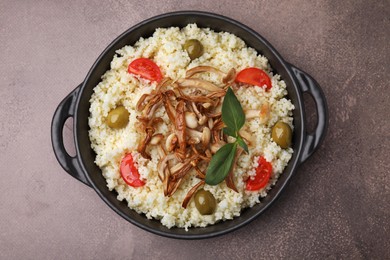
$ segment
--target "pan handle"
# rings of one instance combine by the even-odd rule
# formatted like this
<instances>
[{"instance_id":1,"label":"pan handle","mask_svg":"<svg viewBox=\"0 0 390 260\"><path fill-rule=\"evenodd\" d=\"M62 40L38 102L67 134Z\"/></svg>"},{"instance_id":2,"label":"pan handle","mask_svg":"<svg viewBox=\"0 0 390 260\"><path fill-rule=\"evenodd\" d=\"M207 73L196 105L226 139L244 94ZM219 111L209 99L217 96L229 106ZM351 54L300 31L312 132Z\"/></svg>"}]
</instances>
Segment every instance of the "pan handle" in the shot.
<instances>
[{"instance_id":1,"label":"pan handle","mask_svg":"<svg viewBox=\"0 0 390 260\"><path fill-rule=\"evenodd\" d=\"M318 83L313 79L310 75L296 67L290 64L290 67L295 76L298 81L300 88L303 93L308 93L314 100L317 112L317 125L315 129L312 133L307 133L300 159L300 163L302 163L308 159L317 149L320 145L325 137L328 125L328 109L326 99L324 94Z\"/></svg>"},{"instance_id":2,"label":"pan handle","mask_svg":"<svg viewBox=\"0 0 390 260\"><path fill-rule=\"evenodd\" d=\"M76 155L75 157L70 156L66 151L64 146L63 139L63 128L66 120L70 117L74 117L76 103L78 94L81 88L81 84L73 90L68 96L64 98L58 106L55 112L52 120L51 129L51 137L53 149L56 157L58 161L64 170L72 176L88 186L91 186L87 180L84 174Z\"/></svg>"}]
</instances>

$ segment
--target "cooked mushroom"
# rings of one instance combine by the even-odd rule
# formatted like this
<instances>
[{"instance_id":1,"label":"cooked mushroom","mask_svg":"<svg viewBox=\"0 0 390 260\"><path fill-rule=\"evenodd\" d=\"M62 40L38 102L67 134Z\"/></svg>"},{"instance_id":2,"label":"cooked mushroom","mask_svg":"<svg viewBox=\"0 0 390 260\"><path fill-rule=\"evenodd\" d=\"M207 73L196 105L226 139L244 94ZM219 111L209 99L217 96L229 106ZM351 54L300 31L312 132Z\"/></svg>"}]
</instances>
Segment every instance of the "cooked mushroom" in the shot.
<instances>
[{"instance_id":1,"label":"cooked mushroom","mask_svg":"<svg viewBox=\"0 0 390 260\"><path fill-rule=\"evenodd\" d=\"M186 78L190 78L196 74L205 72L209 72L219 74L220 77L224 77L225 75L225 73L224 73L218 69L215 68L210 66L198 66L191 69L186 72Z\"/></svg>"},{"instance_id":2,"label":"cooked mushroom","mask_svg":"<svg viewBox=\"0 0 390 260\"><path fill-rule=\"evenodd\" d=\"M187 129L187 132L189 137L195 139L193 140L198 140L199 144L201 142L203 147L207 147L205 146L210 142L211 136L211 132L209 128L204 126L202 132L197 131L192 129Z\"/></svg>"},{"instance_id":3,"label":"cooked mushroom","mask_svg":"<svg viewBox=\"0 0 390 260\"><path fill-rule=\"evenodd\" d=\"M245 111L245 115L246 119L258 118L260 119L260 123L264 124L264 123L268 122L270 114L270 107L268 103L266 102L264 103L263 103L260 110L249 110Z\"/></svg>"},{"instance_id":4,"label":"cooked mushroom","mask_svg":"<svg viewBox=\"0 0 390 260\"><path fill-rule=\"evenodd\" d=\"M195 155L196 155L201 159L207 162L209 162L211 159L211 153L210 155L207 153L206 152L210 150L206 150L204 155L199 152L193 143L192 145L191 143L191 148ZM194 167L196 166L195 164Z\"/></svg>"},{"instance_id":5,"label":"cooked mushroom","mask_svg":"<svg viewBox=\"0 0 390 260\"><path fill-rule=\"evenodd\" d=\"M240 130L239 131L239 135L246 141L248 145L252 143L252 135L249 133L243 128Z\"/></svg>"},{"instance_id":6,"label":"cooked mushroom","mask_svg":"<svg viewBox=\"0 0 390 260\"><path fill-rule=\"evenodd\" d=\"M179 148L178 153L182 155L186 154L185 153L186 145L186 130L185 113L184 112L185 104L182 100L178 102L176 109L175 127L175 132L178 139Z\"/></svg>"},{"instance_id":7,"label":"cooked mushroom","mask_svg":"<svg viewBox=\"0 0 390 260\"><path fill-rule=\"evenodd\" d=\"M232 136L228 136L227 139L227 143L234 143L236 140L236 138Z\"/></svg>"},{"instance_id":8,"label":"cooked mushroom","mask_svg":"<svg viewBox=\"0 0 390 260\"><path fill-rule=\"evenodd\" d=\"M160 143L163 138L163 134L160 133L158 134L153 135L150 141L151 146L152 145L156 145Z\"/></svg>"},{"instance_id":9,"label":"cooked mushroom","mask_svg":"<svg viewBox=\"0 0 390 260\"><path fill-rule=\"evenodd\" d=\"M181 166L174 169L176 170L171 172L172 174L171 176L174 181L178 179L180 179L184 177L189 171L193 166L191 162L191 159L185 159L187 160L183 163L179 165Z\"/></svg>"},{"instance_id":10,"label":"cooked mushroom","mask_svg":"<svg viewBox=\"0 0 390 260\"><path fill-rule=\"evenodd\" d=\"M207 122L208 118L205 115L201 114L196 105L195 102L191 102L191 105L193 110L197 116L198 117L198 121L199 125L203 125Z\"/></svg>"},{"instance_id":11,"label":"cooked mushroom","mask_svg":"<svg viewBox=\"0 0 390 260\"><path fill-rule=\"evenodd\" d=\"M185 114L185 116L186 126L190 128L194 129L198 127L198 121L195 113L193 112L186 111Z\"/></svg>"},{"instance_id":12,"label":"cooked mushroom","mask_svg":"<svg viewBox=\"0 0 390 260\"><path fill-rule=\"evenodd\" d=\"M160 159L164 158L166 155L166 153L161 143L159 143L161 144L157 146L158 156L159 154Z\"/></svg>"},{"instance_id":13,"label":"cooked mushroom","mask_svg":"<svg viewBox=\"0 0 390 260\"><path fill-rule=\"evenodd\" d=\"M236 71L233 67L232 69L230 69L226 76L222 79L222 82L227 85L229 85L235 80L236 76Z\"/></svg>"},{"instance_id":14,"label":"cooked mushroom","mask_svg":"<svg viewBox=\"0 0 390 260\"><path fill-rule=\"evenodd\" d=\"M178 138L177 137L175 133L172 133L167 137L166 142L166 150L169 152L173 151L176 146Z\"/></svg>"},{"instance_id":15,"label":"cooked mushroom","mask_svg":"<svg viewBox=\"0 0 390 260\"><path fill-rule=\"evenodd\" d=\"M210 149L211 153L214 154L224 145L227 144L223 141L218 141L220 142L213 143L211 144Z\"/></svg>"},{"instance_id":16,"label":"cooked mushroom","mask_svg":"<svg viewBox=\"0 0 390 260\"><path fill-rule=\"evenodd\" d=\"M166 177L165 174L165 170L168 166L167 162L175 158L176 157L172 154L169 154L160 159L160 160L157 167L159 177L162 182Z\"/></svg>"},{"instance_id":17,"label":"cooked mushroom","mask_svg":"<svg viewBox=\"0 0 390 260\"><path fill-rule=\"evenodd\" d=\"M214 122L212 118L209 118L208 121L208 126L211 130L212 128L213 130Z\"/></svg>"},{"instance_id":18,"label":"cooked mushroom","mask_svg":"<svg viewBox=\"0 0 390 260\"><path fill-rule=\"evenodd\" d=\"M209 118L216 118L221 116L221 112L216 112L214 113L205 113L205 116Z\"/></svg>"},{"instance_id":19,"label":"cooked mushroom","mask_svg":"<svg viewBox=\"0 0 390 260\"><path fill-rule=\"evenodd\" d=\"M200 79L181 79L177 80L177 84L178 83L180 87L191 87L203 89L212 92L218 92L216 93L224 92L224 90L210 82Z\"/></svg>"},{"instance_id":20,"label":"cooked mushroom","mask_svg":"<svg viewBox=\"0 0 390 260\"><path fill-rule=\"evenodd\" d=\"M199 66L186 71L186 78L179 79L174 82L169 78L164 78L151 93L142 95L136 104L136 108L139 113L137 126L144 132L144 136L139 145L138 150L144 158L150 158L146 151L149 144L157 147L160 160L157 167L158 175L162 183L165 196L172 196L177 190L188 174L195 174L195 178L200 178L200 182L190 189L181 206L186 207L196 191L204 182L206 168L213 154L229 140L222 130L225 126L221 117L221 102L229 85L233 86L236 72L232 68L227 74L211 66ZM162 107L165 111L171 124L171 133L165 135L161 133L155 134L156 128L155 124L163 122L163 118L155 116L156 112ZM196 73L217 73L221 81L220 85L195 77ZM236 190L231 172L226 179L227 186ZM241 135L249 144L250 134L242 130ZM185 88L193 88L190 92ZM255 112L249 112L249 117Z\"/></svg>"},{"instance_id":21,"label":"cooked mushroom","mask_svg":"<svg viewBox=\"0 0 390 260\"><path fill-rule=\"evenodd\" d=\"M151 159L150 155L146 153L146 147L148 143L149 143L154 132L155 131L154 128L148 126L146 130L146 135L145 139L142 140L138 146L137 150L144 158Z\"/></svg>"},{"instance_id":22,"label":"cooked mushroom","mask_svg":"<svg viewBox=\"0 0 390 260\"><path fill-rule=\"evenodd\" d=\"M196 175L197 178L204 179L205 177L205 173L203 173L196 165L194 168L197 174Z\"/></svg>"},{"instance_id":23,"label":"cooked mushroom","mask_svg":"<svg viewBox=\"0 0 390 260\"><path fill-rule=\"evenodd\" d=\"M168 188L167 196L169 196L169 197L173 195L176 191L182 182L183 182L183 178L179 178L181 179L173 180L175 181L170 180Z\"/></svg>"},{"instance_id":24,"label":"cooked mushroom","mask_svg":"<svg viewBox=\"0 0 390 260\"><path fill-rule=\"evenodd\" d=\"M194 193L197 191L199 187L205 183L204 179L203 181L202 179L201 181L191 188L189 192L187 194L183 201L182 206L182 207L186 208Z\"/></svg>"},{"instance_id":25,"label":"cooked mushroom","mask_svg":"<svg viewBox=\"0 0 390 260\"><path fill-rule=\"evenodd\" d=\"M209 128L208 127L204 127L202 133L202 143L203 147L205 147L209 144L211 137L211 132Z\"/></svg>"},{"instance_id":26,"label":"cooked mushroom","mask_svg":"<svg viewBox=\"0 0 390 260\"><path fill-rule=\"evenodd\" d=\"M202 105L205 109L209 109L212 105L212 103L206 102L208 103L203 103Z\"/></svg>"},{"instance_id":27,"label":"cooked mushroom","mask_svg":"<svg viewBox=\"0 0 390 260\"><path fill-rule=\"evenodd\" d=\"M228 187L236 192L238 192L238 191L234 183L233 176L234 178L233 174L236 167L239 156L242 154L243 150L240 146L237 150L237 151L234 158L233 165L228 174L227 178L225 179L227 187Z\"/></svg>"},{"instance_id":28,"label":"cooked mushroom","mask_svg":"<svg viewBox=\"0 0 390 260\"><path fill-rule=\"evenodd\" d=\"M142 111L144 108L146 104L144 104L144 103L146 99L149 95L150 94L143 94L138 101L136 105L136 109L139 111Z\"/></svg>"},{"instance_id":29,"label":"cooked mushroom","mask_svg":"<svg viewBox=\"0 0 390 260\"><path fill-rule=\"evenodd\" d=\"M176 111L171 102L168 95L163 95L163 103L167 114L171 122L175 122L176 115Z\"/></svg>"}]
</instances>

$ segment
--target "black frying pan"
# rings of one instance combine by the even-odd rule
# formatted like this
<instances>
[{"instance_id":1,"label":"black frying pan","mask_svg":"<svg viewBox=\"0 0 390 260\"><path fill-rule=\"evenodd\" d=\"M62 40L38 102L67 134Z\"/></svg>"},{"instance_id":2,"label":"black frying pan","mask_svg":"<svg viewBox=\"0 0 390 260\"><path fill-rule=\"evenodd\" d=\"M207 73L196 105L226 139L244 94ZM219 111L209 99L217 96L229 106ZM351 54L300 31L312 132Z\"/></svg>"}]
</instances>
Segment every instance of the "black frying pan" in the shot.
<instances>
[{"instance_id":1,"label":"black frying pan","mask_svg":"<svg viewBox=\"0 0 390 260\"><path fill-rule=\"evenodd\" d=\"M59 105L53 116L51 133L53 148L57 159L66 172L85 184L91 187L98 193L102 200L121 216L130 222L146 230L156 234L172 238L191 239L206 238L224 234L234 230L253 220L272 204L282 191L296 170L318 147L324 138L328 123L328 116L326 100L320 87L316 81L306 73L283 60L276 50L260 35L246 26L229 18L215 14L195 11L182 11L157 16L144 21L129 29L112 42L102 53L93 65L84 81L69 94ZM89 100L93 92L93 88L100 82L102 76L110 67L110 63L116 51L126 45L132 45L141 37L145 38L151 36L157 27L185 26L189 23L195 23L200 27L207 27L217 31L224 31L232 33L244 40L246 44L268 58L270 65L277 72L287 84L288 96L296 107L293 113L294 121L293 147L294 154L277 183L260 203L251 208L243 210L241 216L203 228L191 228L187 231L179 228L168 229L157 220L150 220L127 207L126 202L117 201L116 192L108 190L105 179L102 175L100 169L94 164L95 154L92 149L88 134ZM309 93L313 98L316 105L318 121L314 132L310 133L306 132L306 123L302 93ZM62 132L65 122L68 117L73 117L74 140L77 153L75 157L69 156L64 148Z\"/></svg>"}]
</instances>

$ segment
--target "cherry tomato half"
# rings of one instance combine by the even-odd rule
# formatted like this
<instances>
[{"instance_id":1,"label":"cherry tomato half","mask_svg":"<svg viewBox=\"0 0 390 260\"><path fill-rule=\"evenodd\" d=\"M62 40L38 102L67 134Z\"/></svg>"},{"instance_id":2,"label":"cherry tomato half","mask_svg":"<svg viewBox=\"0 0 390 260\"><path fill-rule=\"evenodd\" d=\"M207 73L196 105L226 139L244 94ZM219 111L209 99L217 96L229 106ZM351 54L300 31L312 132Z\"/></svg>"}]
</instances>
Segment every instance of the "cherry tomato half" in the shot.
<instances>
[{"instance_id":1,"label":"cherry tomato half","mask_svg":"<svg viewBox=\"0 0 390 260\"><path fill-rule=\"evenodd\" d=\"M159 67L158 67L156 63L149 59L145 58L138 58L131 62L128 67L128 72L134 74L138 75L143 78L148 80L153 81L159 82L162 78L162 74Z\"/></svg>"},{"instance_id":2,"label":"cherry tomato half","mask_svg":"<svg viewBox=\"0 0 390 260\"><path fill-rule=\"evenodd\" d=\"M132 155L128 152L122 159L120 166L120 171L122 179L129 185L133 187L140 187L146 184L141 180L140 179L140 175L134 163Z\"/></svg>"},{"instance_id":3,"label":"cherry tomato half","mask_svg":"<svg viewBox=\"0 0 390 260\"><path fill-rule=\"evenodd\" d=\"M266 85L266 90L270 90L272 86L270 78L266 72L258 68L251 67L249 68L244 69L237 74L236 78L236 82L240 82L252 85L260 86L261 87L265 85Z\"/></svg>"},{"instance_id":4,"label":"cherry tomato half","mask_svg":"<svg viewBox=\"0 0 390 260\"><path fill-rule=\"evenodd\" d=\"M246 184L246 190L251 191L256 191L261 189L264 188L269 181L272 171L272 167L271 163L267 162L265 158L262 155L259 159L258 164L259 164L257 168L256 169L256 174L253 179L249 178Z\"/></svg>"}]
</instances>

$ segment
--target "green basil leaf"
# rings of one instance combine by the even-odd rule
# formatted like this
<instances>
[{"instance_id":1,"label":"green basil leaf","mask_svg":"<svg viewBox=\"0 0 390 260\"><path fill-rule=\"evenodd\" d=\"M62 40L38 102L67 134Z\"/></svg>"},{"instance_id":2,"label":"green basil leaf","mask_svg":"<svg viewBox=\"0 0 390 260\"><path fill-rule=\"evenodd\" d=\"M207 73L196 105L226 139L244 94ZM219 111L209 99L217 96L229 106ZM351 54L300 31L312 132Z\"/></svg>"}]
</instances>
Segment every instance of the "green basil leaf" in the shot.
<instances>
[{"instance_id":1,"label":"green basil leaf","mask_svg":"<svg viewBox=\"0 0 390 260\"><path fill-rule=\"evenodd\" d=\"M244 150L246 153L249 153L248 147L244 140L239 136L236 141Z\"/></svg>"},{"instance_id":2,"label":"green basil leaf","mask_svg":"<svg viewBox=\"0 0 390 260\"><path fill-rule=\"evenodd\" d=\"M229 172L232 167L237 148L237 143L228 143L219 149L213 156L207 169L205 178L205 182L210 185L217 185L225 179Z\"/></svg>"},{"instance_id":3,"label":"green basil leaf","mask_svg":"<svg viewBox=\"0 0 390 260\"><path fill-rule=\"evenodd\" d=\"M224 98L224 100L222 106L222 120L227 126L227 127L232 129L233 131L238 132L245 122L245 114L240 103L231 88L229 88Z\"/></svg>"},{"instance_id":4,"label":"green basil leaf","mask_svg":"<svg viewBox=\"0 0 390 260\"><path fill-rule=\"evenodd\" d=\"M234 137L237 137L237 132L232 129L228 127L224 127L226 128L223 128L223 131L226 135Z\"/></svg>"}]
</instances>

